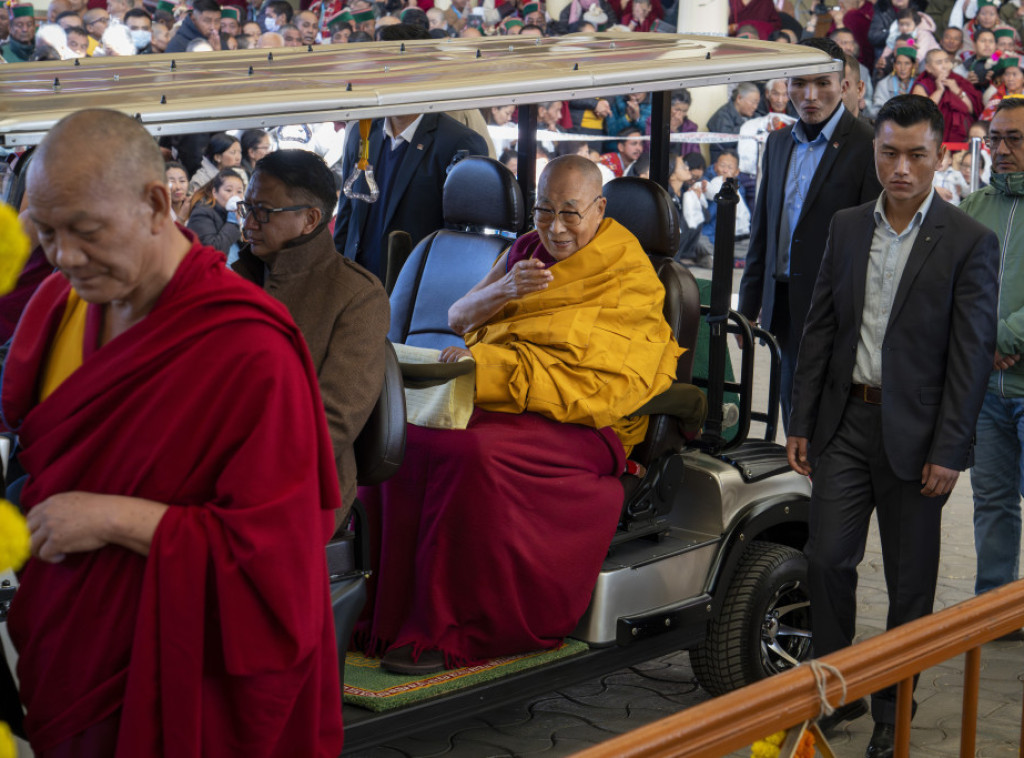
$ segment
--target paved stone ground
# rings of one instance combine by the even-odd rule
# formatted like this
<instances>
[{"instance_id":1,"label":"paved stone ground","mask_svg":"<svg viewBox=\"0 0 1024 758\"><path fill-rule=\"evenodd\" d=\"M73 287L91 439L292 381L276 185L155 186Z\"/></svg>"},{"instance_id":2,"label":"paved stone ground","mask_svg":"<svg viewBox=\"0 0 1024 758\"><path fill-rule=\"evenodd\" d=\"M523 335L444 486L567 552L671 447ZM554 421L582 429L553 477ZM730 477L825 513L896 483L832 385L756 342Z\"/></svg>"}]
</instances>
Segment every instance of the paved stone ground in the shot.
<instances>
[{"instance_id":1,"label":"paved stone ground","mask_svg":"<svg viewBox=\"0 0 1024 758\"><path fill-rule=\"evenodd\" d=\"M696 685L686 652L681 652L455 724L426 731L356 755L360 758L482 758L488 756L564 756L704 701L708 696ZM987 644L983 651L976 756L987 758L1008 758L1018 755L1017 742L1021 727L1022 685L1018 678L1024 671L1024 642L1009 642ZM915 756L958 756L963 668L962 657L923 672L917 692L919 709L912 728L911 753ZM943 549L935 609L946 608L972 596L975 560L971 520L972 502L969 478L963 475L945 509L943 532ZM860 570L858 597L858 640L870 637L883 631L887 604L879 539L873 522L865 559ZM839 731L830 741L839 758L861 758L873 725L866 716ZM747 758L749 751L734 752L735 758ZM758 377L766 376L759 365Z\"/></svg>"}]
</instances>

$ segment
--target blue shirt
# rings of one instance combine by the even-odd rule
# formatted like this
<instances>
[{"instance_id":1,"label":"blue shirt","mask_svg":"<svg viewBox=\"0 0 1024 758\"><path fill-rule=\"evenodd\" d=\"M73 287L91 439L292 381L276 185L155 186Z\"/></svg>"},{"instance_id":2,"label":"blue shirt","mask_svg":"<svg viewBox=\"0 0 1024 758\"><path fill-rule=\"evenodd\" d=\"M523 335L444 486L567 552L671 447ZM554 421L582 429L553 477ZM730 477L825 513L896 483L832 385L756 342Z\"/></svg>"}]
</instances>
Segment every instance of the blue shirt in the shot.
<instances>
[{"instance_id":1,"label":"blue shirt","mask_svg":"<svg viewBox=\"0 0 1024 758\"><path fill-rule=\"evenodd\" d=\"M784 206L780 227L779 251L776 272L788 279L790 272L790 258L793 232L797 225L808 190L834 131L845 110L841 102L838 108L815 139L809 141L805 132L803 121L798 121L791 132L795 145L790 157L785 185Z\"/></svg>"}]
</instances>

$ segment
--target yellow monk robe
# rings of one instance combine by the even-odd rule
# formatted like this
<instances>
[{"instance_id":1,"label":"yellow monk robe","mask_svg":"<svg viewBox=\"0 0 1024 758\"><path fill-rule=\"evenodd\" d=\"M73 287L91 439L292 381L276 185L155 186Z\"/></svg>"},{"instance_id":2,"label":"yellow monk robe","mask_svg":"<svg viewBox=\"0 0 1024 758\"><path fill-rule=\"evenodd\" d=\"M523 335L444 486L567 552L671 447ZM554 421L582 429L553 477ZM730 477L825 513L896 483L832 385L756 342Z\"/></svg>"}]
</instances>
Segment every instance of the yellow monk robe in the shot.
<instances>
[{"instance_id":1,"label":"yellow monk robe","mask_svg":"<svg viewBox=\"0 0 1024 758\"><path fill-rule=\"evenodd\" d=\"M511 301L485 325L465 336L476 363L476 405L485 410L512 413L531 411L560 422L581 424L595 428L611 426L627 451L643 440L649 418L628 416L672 384L681 350L663 316L664 289L637 239L614 219L604 219L591 243L549 269L554 276L547 289Z\"/></svg>"},{"instance_id":2,"label":"yellow monk robe","mask_svg":"<svg viewBox=\"0 0 1024 758\"><path fill-rule=\"evenodd\" d=\"M62 318L54 337L42 374L40 390L40 401L45 400L54 391L75 371L80 367L83 361L83 348L86 326L87 303L71 289Z\"/></svg>"}]
</instances>

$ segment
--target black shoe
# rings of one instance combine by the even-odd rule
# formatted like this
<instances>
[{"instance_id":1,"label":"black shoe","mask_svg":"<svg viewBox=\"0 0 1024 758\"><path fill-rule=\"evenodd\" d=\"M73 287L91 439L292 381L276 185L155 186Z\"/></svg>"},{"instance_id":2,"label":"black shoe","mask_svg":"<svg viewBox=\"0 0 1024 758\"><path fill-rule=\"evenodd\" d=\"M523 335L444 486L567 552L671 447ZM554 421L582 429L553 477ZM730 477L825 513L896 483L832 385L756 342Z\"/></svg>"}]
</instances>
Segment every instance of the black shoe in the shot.
<instances>
[{"instance_id":1,"label":"black shoe","mask_svg":"<svg viewBox=\"0 0 1024 758\"><path fill-rule=\"evenodd\" d=\"M827 736L844 721L852 721L868 713L868 705L866 699L862 698L838 707L835 710L831 715L821 717L818 721L818 726L823 735Z\"/></svg>"},{"instance_id":2,"label":"black shoe","mask_svg":"<svg viewBox=\"0 0 1024 758\"><path fill-rule=\"evenodd\" d=\"M880 723L876 723L870 740L865 753L865 758L892 758L894 751L894 740L895 728L893 724Z\"/></svg>"}]
</instances>

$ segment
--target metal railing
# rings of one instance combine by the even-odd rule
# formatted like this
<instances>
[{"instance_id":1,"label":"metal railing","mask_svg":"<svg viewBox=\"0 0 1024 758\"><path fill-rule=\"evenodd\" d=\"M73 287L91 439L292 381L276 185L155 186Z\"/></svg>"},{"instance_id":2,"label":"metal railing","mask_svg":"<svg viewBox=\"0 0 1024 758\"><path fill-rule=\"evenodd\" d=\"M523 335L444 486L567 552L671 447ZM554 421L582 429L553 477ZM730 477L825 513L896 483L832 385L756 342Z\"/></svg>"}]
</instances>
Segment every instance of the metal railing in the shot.
<instances>
[{"instance_id":1,"label":"metal railing","mask_svg":"<svg viewBox=\"0 0 1024 758\"><path fill-rule=\"evenodd\" d=\"M961 757L974 756L981 644L1024 626L1024 580L1020 580L821 658L821 662L837 669L846 685L848 702L893 685L898 685L895 758L908 758L913 680L916 673L966 652L960 753ZM745 747L764 736L819 717L821 706L815 676L807 664L796 668L663 719L576 754L577 758L667 758L674 755L689 758L716 758ZM842 696L842 684L837 676L828 674L826 692L829 703L836 705Z\"/></svg>"}]
</instances>

